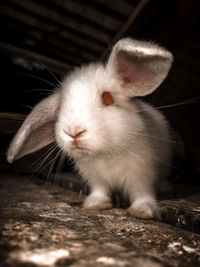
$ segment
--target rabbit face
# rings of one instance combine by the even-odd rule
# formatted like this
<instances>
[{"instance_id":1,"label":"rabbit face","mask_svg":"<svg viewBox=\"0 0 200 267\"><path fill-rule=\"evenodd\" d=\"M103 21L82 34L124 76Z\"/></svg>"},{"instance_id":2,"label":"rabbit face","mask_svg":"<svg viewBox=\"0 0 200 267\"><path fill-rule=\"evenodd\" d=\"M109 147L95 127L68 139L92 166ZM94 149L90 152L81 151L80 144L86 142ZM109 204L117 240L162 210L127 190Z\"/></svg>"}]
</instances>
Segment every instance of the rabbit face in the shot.
<instances>
[{"instance_id":1,"label":"rabbit face","mask_svg":"<svg viewBox=\"0 0 200 267\"><path fill-rule=\"evenodd\" d=\"M132 103L130 103L129 98L119 93L120 89L120 85L115 80L108 76L108 74L104 66L95 64L77 70L64 80L61 90L61 106L58 115L58 119L55 128L55 136L58 144L63 151L76 158L85 155L108 154L115 152L119 153L128 146L129 140L133 138L132 131L132 125L134 124L135 132L142 129L142 122L136 112L134 113L135 108Z\"/></svg>"}]
</instances>

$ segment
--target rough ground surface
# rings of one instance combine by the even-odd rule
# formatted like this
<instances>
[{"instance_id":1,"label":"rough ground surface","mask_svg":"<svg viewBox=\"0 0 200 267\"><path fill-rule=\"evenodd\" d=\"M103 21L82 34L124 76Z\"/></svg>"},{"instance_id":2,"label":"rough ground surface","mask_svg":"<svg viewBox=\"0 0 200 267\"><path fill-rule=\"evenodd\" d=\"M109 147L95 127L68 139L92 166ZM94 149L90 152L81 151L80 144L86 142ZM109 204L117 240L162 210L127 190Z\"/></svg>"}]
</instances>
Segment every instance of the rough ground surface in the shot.
<instances>
[{"instance_id":1,"label":"rough ground surface","mask_svg":"<svg viewBox=\"0 0 200 267\"><path fill-rule=\"evenodd\" d=\"M16 175L0 174L0 194L1 198L0 207L1 234L0 239L0 266L112 266L156 267L167 266L179 266L183 267L188 266L200 266L200 236L196 234L183 229L159 222L153 221L145 221L133 218L127 214L125 209L114 208L106 211L86 211L81 206L84 197L74 192L58 186L50 184L44 184L44 182L33 177L29 178Z\"/></svg>"},{"instance_id":2,"label":"rough ground surface","mask_svg":"<svg viewBox=\"0 0 200 267\"><path fill-rule=\"evenodd\" d=\"M199 186L188 184L182 184L173 182L168 185L170 185L168 191L164 192L160 192L158 195L159 203L162 213L161 221L196 233L200 234L200 195ZM55 180L55 174L48 176L48 181L50 182L56 183L65 188L70 189L76 192L83 194L88 194L89 190L87 186L79 176L71 173L60 173ZM130 204L119 195L119 193L115 193L113 196L113 202L117 208L118 207L128 208ZM41 176L46 181L47 174Z\"/></svg>"}]
</instances>

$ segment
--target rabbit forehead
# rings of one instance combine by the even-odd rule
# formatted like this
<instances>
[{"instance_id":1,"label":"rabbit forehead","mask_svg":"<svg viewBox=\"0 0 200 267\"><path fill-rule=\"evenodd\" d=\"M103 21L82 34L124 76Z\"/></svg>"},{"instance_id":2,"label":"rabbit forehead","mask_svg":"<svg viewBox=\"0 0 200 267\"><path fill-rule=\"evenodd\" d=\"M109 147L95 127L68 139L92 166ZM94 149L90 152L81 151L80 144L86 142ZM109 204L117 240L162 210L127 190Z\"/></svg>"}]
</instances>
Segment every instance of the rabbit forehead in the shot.
<instances>
[{"instance_id":1,"label":"rabbit forehead","mask_svg":"<svg viewBox=\"0 0 200 267\"><path fill-rule=\"evenodd\" d=\"M102 64L91 64L77 69L66 78L63 83L62 86L63 101L71 107L78 106L82 107L85 103L88 106L92 105L93 101L96 105L99 100L101 93L105 91L109 91L113 86L114 81L110 78L106 70Z\"/></svg>"},{"instance_id":2,"label":"rabbit forehead","mask_svg":"<svg viewBox=\"0 0 200 267\"><path fill-rule=\"evenodd\" d=\"M68 76L67 76L62 85L63 89L66 93L79 90L82 91L94 92L94 93L100 90L105 87L110 87L115 81L111 77L107 70L104 66L103 64L93 64L95 63L84 66L80 68L78 68Z\"/></svg>"},{"instance_id":3,"label":"rabbit forehead","mask_svg":"<svg viewBox=\"0 0 200 267\"><path fill-rule=\"evenodd\" d=\"M69 118L70 115L74 119L87 119L95 114L98 110L100 104L101 98L101 93L109 87L110 79L108 79L104 66L99 64L91 64L91 65L83 67L77 69L72 73L63 81L62 85L62 89L61 94L62 92L61 103L61 109L60 116Z\"/></svg>"}]
</instances>

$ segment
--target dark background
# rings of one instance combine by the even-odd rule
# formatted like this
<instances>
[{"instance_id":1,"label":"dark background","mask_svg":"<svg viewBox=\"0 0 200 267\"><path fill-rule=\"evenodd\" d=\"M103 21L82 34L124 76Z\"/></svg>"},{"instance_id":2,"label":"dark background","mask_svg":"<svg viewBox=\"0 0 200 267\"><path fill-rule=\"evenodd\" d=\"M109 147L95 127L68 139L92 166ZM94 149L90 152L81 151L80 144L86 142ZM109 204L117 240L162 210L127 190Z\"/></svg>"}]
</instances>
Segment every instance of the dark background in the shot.
<instances>
[{"instance_id":1,"label":"dark background","mask_svg":"<svg viewBox=\"0 0 200 267\"><path fill-rule=\"evenodd\" d=\"M116 1L115 9L119 8L118 12L104 1L76 1L77 9L69 4L69 10L60 9L61 1L44 1L21 1L22 7L18 1L1 1L0 8L0 39L1 43L0 52L1 91L0 106L0 112L11 112L28 114L33 106L48 93L45 89L52 90L58 82L49 70L53 72L57 79L61 80L64 75L75 66L95 60L105 60L107 56L106 50L109 44L113 43L117 34L117 24L106 27L102 20L102 26L98 19L99 12L109 17L120 19L122 27L131 15L132 10L126 10L126 6L120 9L121 1ZM200 23L200 0L153 1L148 2L136 18L120 36L120 38L127 36L142 40L153 41L170 50L174 56L174 63L168 77L158 90L146 99L158 107L172 105L162 109L172 126L180 136L185 145L188 163L187 178L189 182L198 183L200 170L200 144L199 140L200 132L199 122L200 118L200 45L199 31ZM62 17L68 16L68 26L62 24L46 14L46 19L42 21L41 11L44 6L48 10L55 11ZM46 62L39 57L31 57L26 51L33 52L37 55L44 55L59 62L68 64L65 72L61 66L50 64L48 60ZM12 134L7 134L8 129L1 124L1 142L2 152L6 149ZM93 8L98 14L91 13L91 18L84 10L76 15L78 8L85 5ZM26 14L31 19L35 18L37 22L34 27L30 28L29 20L21 22L23 17L18 14ZM133 6L133 11L141 1L126 1L127 6ZM94 34L85 32L85 24L95 28ZM21 52L9 48L10 44L23 50ZM60 37L64 32L69 34L65 39ZM28 2L36 5L34 10L30 4L29 10ZM37 34L43 33L42 37L38 40ZM75 24L77 18L80 28ZM48 30L54 26L55 30ZM71 24L74 28L70 29Z\"/></svg>"}]
</instances>

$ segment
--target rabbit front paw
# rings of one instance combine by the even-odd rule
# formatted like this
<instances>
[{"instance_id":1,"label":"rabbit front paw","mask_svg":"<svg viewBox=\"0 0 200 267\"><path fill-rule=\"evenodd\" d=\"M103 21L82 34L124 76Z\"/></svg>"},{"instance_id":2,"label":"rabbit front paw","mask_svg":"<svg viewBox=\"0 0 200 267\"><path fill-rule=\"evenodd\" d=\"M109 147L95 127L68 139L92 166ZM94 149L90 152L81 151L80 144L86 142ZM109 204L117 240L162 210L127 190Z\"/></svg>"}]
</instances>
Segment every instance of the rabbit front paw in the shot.
<instances>
[{"instance_id":1,"label":"rabbit front paw","mask_svg":"<svg viewBox=\"0 0 200 267\"><path fill-rule=\"evenodd\" d=\"M108 209L112 207L112 204L109 198L106 196L100 195L102 196L92 194L87 197L86 198L83 205L84 208L92 210L99 210Z\"/></svg>"},{"instance_id":2,"label":"rabbit front paw","mask_svg":"<svg viewBox=\"0 0 200 267\"><path fill-rule=\"evenodd\" d=\"M155 200L151 200L139 199L133 203L129 208L128 210L129 214L130 214L134 217L142 219L147 219L160 218L160 210L158 206L157 205Z\"/></svg>"}]
</instances>

